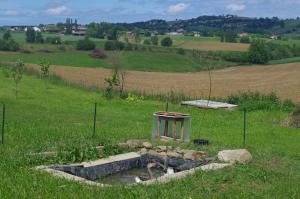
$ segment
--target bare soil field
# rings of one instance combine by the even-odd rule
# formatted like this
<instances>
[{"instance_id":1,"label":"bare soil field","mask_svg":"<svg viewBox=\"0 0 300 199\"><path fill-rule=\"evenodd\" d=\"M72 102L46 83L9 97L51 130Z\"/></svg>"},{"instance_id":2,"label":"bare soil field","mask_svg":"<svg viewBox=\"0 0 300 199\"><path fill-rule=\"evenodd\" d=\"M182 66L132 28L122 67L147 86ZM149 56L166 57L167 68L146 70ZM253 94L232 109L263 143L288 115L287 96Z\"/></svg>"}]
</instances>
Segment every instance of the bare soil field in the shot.
<instances>
[{"instance_id":1,"label":"bare soil field","mask_svg":"<svg viewBox=\"0 0 300 199\"><path fill-rule=\"evenodd\" d=\"M296 102L300 102L300 63L293 63L289 64L274 65L260 66L251 66L235 67L219 70L211 71L212 83L212 96L219 97L225 97L229 95L244 91L259 91L264 93L268 93L272 91L276 92L281 99L291 99ZM209 77L208 72L186 73L172 73L146 72L128 71L126 75L126 83L125 88L129 91L136 91L145 92L149 94L157 94L168 93L171 91L191 96L202 97L208 96L209 90ZM55 66L51 68L51 72L61 77L66 80L89 87L105 88L104 78L111 76L111 71L103 68L86 68L59 66ZM36 65L28 65L32 68L36 68Z\"/></svg>"},{"instance_id":2,"label":"bare soil field","mask_svg":"<svg viewBox=\"0 0 300 199\"><path fill-rule=\"evenodd\" d=\"M174 44L176 47L190 49L194 49L206 51L239 51L246 52L248 49L250 45L249 44L233 43L229 43L213 42L205 41L199 42L191 41L179 42L179 41Z\"/></svg>"}]
</instances>

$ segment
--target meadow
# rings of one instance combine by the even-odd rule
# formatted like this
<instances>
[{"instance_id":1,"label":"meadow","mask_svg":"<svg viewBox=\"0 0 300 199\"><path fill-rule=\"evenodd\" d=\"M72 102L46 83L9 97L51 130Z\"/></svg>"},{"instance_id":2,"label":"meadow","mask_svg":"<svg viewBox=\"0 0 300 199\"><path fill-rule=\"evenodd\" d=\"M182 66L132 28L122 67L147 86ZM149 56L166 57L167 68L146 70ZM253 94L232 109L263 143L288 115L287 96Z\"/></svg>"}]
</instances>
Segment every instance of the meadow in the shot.
<instances>
[{"instance_id":1,"label":"meadow","mask_svg":"<svg viewBox=\"0 0 300 199\"><path fill-rule=\"evenodd\" d=\"M5 139L4 145L0 145L0 170L0 198L138 198L256 198L300 198L300 177L299 130L282 126L281 121L288 116L289 112L278 109L267 111L252 111L248 113L246 148L253 154L253 161L248 165L237 165L223 170L206 172L198 171L193 175L183 179L160 185L125 187L119 186L108 188L91 187L53 177L45 173L41 173L31 168L39 165L75 162L72 158L61 156L56 158L42 159L28 155L33 152L50 151L66 151L70 154L77 150L81 154L98 145L104 145L110 147L114 144L132 138L149 138L152 126L152 112L165 109L165 102L153 100L130 101L117 99L107 100L102 97L101 90L95 92L75 87L65 82L54 78L48 83L35 76L25 74L21 81L18 99L15 98L14 81L7 74L7 70L2 67L0 71L0 102L6 104L7 111ZM224 149L242 148L243 116L242 111L208 110L181 107L177 104L170 104L170 111L178 111L188 113L192 116L192 138L204 138L209 139L211 144L206 147L201 147L188 143L181 144L175 143L168 143L171 145L197 149L206 151L211 156L216 155L217 151ZM92 128L93 106L96 101L98 104L97 135L92 139ZM93 156L86 156L85 160L97 158ZM113 153L122 152L115 149Z\"/></svg>"}]
</instances>

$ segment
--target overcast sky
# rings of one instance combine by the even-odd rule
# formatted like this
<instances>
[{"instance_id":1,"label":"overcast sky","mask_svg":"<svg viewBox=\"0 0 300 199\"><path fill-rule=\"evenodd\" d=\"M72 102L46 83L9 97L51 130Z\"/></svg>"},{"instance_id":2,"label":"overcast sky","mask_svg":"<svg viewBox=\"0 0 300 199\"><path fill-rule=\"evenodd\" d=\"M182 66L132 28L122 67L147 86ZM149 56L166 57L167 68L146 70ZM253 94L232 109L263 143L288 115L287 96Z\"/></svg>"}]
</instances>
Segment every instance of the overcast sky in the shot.
<instances>
[{"instance_id":1,"label":"overcast sky","mask_svg":"<svg viewBox=\"0 0 300 199\"><path fill-rule=\"evenodd\" d=\"M49 23L64 22L66 17L78 18L79 23L88 23L94 21L98 22L102 21L113 22L126 22L143 21L151 19L164 19L168 20L179 19L185 19L205 15L213 15L232 14L241 16L258 17L271 17L276 16L282 18L294 18L300 16L300 0L0 0L0 25L16 25Z\"/></svg>"}]
</instances>

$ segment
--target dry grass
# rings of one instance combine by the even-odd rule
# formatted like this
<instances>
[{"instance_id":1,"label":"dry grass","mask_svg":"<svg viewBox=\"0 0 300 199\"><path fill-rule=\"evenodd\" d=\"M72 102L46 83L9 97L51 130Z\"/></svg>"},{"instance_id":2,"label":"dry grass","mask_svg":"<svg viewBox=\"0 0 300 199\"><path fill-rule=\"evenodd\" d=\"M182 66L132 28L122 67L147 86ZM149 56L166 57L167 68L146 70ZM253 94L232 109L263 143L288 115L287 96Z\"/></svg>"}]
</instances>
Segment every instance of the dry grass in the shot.
<instances>
[{"instance_id":1,"label":"dry grass","mask_svg":"<svg viewBox=\"0 0 300 199\"><path fill-rule=\"evenodd\" d=\"M296 102L300 102L300 63L294 63L290 64L275 65L261 66L235 67L220 70L212 71L212 96L219 97L223 97L243 91L259 91L263 93L268 93L272 91L275 91L281 99L291 99ZM208 96L209 86L209 77L208 72L186 73L171 73L149 72L145 72L127 71L126 82L125 88L129 91L144 91L150 94L160 94L172 91L192 96ZM52 72L69 81L77 83L89 87L105 87L104 78L110 76L111 72L109 70L101 68L87 68L69 67L58 66L50 68ZM37 67L30 64L30 67Z\"/></svg>"},{"instance_id":2,"label":"dry grass","mask_svg":"<svg viewBox=\"0 0 300 199\"><path fill-rule=\"evenodd\" d=\"M206 51L240 51L245 52L248 50L249 46L249 44L233 43L225 43L217 42L203 41L199 42L191 41L187 41L183 42L175 42L176 47L184 48L189 49L194 49Z\"/></svg>"}]
</instances>

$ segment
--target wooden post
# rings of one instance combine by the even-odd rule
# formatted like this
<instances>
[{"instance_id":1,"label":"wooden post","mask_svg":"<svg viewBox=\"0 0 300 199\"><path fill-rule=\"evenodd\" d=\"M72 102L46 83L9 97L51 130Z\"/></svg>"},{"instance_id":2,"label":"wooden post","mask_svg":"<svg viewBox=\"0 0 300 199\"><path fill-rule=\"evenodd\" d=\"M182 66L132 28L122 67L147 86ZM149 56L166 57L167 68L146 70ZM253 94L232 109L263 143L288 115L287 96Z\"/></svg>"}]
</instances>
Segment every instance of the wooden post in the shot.
<instances>
[{"instance_id":1,"label":"wooden post","mask_svg":"<svg viewBox=\"0 0 300 199\"><path fill-rule=\"evenodd\" d=\"M184 120L181 120L181 140L184 141Z\"/></svg>"},{"instance_id":2,"label":"wooden post","mask_svg":"<svg viewBox=\"0 0 300 199\"><path fill-rule=\"evenodd\" d=\"M173 126L173 136L175 142L176 140L176 119L174 119Z\"/></svg>"}]
</instances>

